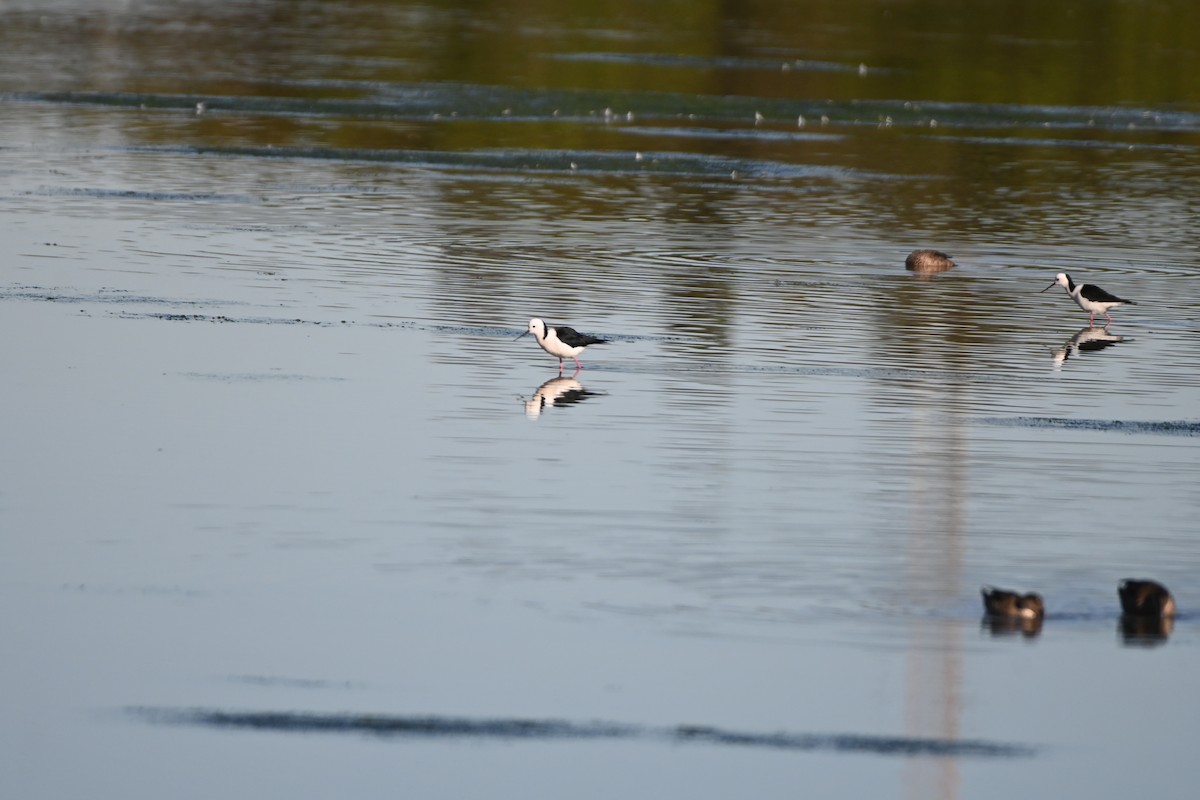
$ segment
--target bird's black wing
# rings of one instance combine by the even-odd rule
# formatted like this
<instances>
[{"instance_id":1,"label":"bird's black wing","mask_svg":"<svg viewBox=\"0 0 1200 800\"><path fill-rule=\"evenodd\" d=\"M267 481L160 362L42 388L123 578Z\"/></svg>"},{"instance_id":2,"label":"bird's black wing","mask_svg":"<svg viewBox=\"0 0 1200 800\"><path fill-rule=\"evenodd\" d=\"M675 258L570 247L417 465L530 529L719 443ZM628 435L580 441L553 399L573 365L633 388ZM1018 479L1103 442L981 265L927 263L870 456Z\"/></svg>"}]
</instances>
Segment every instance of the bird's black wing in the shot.
<instances>
[{"instance_id":1,"label":"bird's black wing","mask_svg":"<svg viewBox=\"0 0 1200 800\"><path fill-rule=\"evenodd\" d=\"M607 340L580 333L572 328L564 326L555 326L556 335L560 341L571 347L575 347L606 343Z\"/></svg>"},{"instance_id":2,"label":"bird's black wing","mask_svg":"<svg viewBox=\"0 0 1200 800\"><path fill-rule=\"evenodd\" d=\"M1086 284L1081 287L1081 295L1084 299L1094 302L1123 303L1136 304L1132 301L1128 301L1111 294L1099 287L1091 284Z\"/></svg>"}]
</instances>

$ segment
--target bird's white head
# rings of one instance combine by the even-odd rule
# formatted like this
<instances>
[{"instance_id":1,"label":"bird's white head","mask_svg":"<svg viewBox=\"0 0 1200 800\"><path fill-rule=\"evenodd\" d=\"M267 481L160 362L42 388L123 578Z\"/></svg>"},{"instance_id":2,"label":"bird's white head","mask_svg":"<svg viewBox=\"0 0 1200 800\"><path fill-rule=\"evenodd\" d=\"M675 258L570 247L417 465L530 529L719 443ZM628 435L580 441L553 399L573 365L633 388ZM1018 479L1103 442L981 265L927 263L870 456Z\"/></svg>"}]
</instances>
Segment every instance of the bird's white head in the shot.
<instances>
[{"instance_id":1,"label":"bird's white head","mask_svg":"<svg viewBox=\"0 0 1200 800\"><path fill-rule=\"evenodd\" d=\"M544 339L546 335L546 326L543 320L539 318L533 318L529 320L527 332L532 334L540 341Z\"/></svg>"},{"instance_id":2,"label":"bird's white head","mask_svg":"<svg viewBox=\"0 0 1200 800\"><path fill-rule=\"evenodd\" d=\"M1064 273L1058 273L1052 283L1044 289L1039 291L1044 292L1057 285L1063 286L1065 288L1069 291L1071 291L1071 280L1068 274Z\"/></svg>"}]
</instances>

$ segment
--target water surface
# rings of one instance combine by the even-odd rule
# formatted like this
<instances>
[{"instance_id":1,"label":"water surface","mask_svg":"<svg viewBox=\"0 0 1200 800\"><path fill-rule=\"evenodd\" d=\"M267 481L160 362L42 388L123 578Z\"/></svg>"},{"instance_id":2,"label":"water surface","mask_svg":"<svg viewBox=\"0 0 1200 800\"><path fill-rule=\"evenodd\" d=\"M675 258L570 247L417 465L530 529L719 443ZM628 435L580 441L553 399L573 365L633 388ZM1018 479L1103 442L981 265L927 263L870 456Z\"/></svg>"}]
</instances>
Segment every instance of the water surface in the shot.
<instances>
[{"instance_id":1,"label":"water surface","mask_svg":"<svg viewBox=\"0 0 1200 800\"><path fill-rule=\"evenodd\" d=\"M0 297L5 335L0 530L0 631L11 652L0 668L0 786L6 796L325 796L350 790L360 796L777 796L990 797L1147 792L1186 798L1199 776L1188 754L1200 728L1187 700L1200 658L1195 520L1200 504L1200 371L1196 366L1200 121L1195 8L1183 3L1002 4L984 9L945 3L615 3L602 12L573 4L61 1L0 6ZM1146 575L1169 585L1184 611L1172 626L1121 627L1116 582ZM981 624L978 586L985 583L1043 592L1050 615L1037 630ZM610 339L564 372L521 333L534 315ZM1096 329L1060 288L1039 294L1061 270L1137 301ZM949 251L959 266L934 276L905 272L904 256L918 246Z\"/></svg>"}]
</instances>

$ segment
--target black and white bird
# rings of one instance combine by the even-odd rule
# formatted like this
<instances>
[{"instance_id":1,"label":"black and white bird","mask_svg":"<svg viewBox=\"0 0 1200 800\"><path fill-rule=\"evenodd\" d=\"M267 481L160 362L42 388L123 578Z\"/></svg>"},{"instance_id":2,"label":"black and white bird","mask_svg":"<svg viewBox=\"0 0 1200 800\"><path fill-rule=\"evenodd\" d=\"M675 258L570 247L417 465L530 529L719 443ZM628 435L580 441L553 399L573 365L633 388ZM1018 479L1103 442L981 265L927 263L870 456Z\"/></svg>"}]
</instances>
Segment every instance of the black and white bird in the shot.
<instances>
[{"instance_id":1,"label":"black and white bird","mask_svg":"<svg viewBox=\"0 0 1200 800\"><path fill-rule=\"evenodd\" d=\"M985 612L990 615L1002 617L1016 617L1030 619L1041 619L1044 615L1044 603L1042 597L1036 593L1029 593L1022 595L1016 592L988 586L984 586L981 590Z\"/></svg>"},{"instance_id":2,"label":"black and white bird","mask_svg":"<svg viewBox=\"0 0 1200 800\"><path fill-rule=\"evenodd\" d=\"M1075 284L1069 275L1065 273L1058 273L1053 283L1041 291L1045 292L1056 285L1062 285L1079 307L1084 310L1089 312L1089 325L1094 325L1094 314L1098 312L1104 313L1110 325L1114 321L1108 312L1110 308L1125 304L1137 305L1135 301L1120 298L1093 284Z\"/></svg>"},{"instance_id":3,"label":"black and white bird","mask_svg":"<svg viewBox=\"0 0 1200 800\"><path fill-rule=\"evenodd\" d=\"M527 331L517 338L530 334L534 335L540 347L548 353L560 360L560 374L563 368L563 360L568 357L574 358L577 368L583 368L577 357L587 346L606 343L607 340L580 333L572 328L565 326L548 326L541 318L533 318L529 320Z\"/></svg>"},{"instance_id":4,"label":"black and white bird","mask_svg":"<svg viewBox=\"0 0 1200 800\"><path fill-rule=\"evenodd\" d=\"M1153 580L1137 579L1127 579L1120 582L1118 589L1123 613L1130 616L1173 617L1176 611L1175 600L1165 586Z\"/></svg>"}]
</instances>

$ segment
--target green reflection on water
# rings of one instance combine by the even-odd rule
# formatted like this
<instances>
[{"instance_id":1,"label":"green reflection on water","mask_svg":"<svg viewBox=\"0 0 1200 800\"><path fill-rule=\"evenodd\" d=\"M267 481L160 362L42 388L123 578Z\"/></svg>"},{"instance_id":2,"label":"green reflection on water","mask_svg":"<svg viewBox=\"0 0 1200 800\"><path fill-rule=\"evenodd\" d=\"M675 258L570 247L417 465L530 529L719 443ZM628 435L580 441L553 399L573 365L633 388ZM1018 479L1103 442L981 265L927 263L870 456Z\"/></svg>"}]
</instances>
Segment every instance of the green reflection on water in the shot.
<instances>
[{"instance_id":1,"label":"green reflection on water","mask_svg":"<svg viewBox=\"0 0 1200 800\"><path fill-rule=\"evenodd\" d=\"M99 4L66 2L8 7L1 13L6 89L168 92L187 85L195 93L325 97L354 94L325 83L297 89L291 81L457 82L526 88L675 92L687 95L830 99L897 98L930 101L1072 105L1200 103L1200 85L1193 80L1200 56L1194 33L1200 29L1200 9L1193 3L1116 0L1046 4L1037 0L997 3L847 1L843 2L603 2L395 2L332 0L325 2Z\"/></svg>"},{"instance_id":2,"label":"green reflection on water","mask_svg":"<svg viewBox=\"0 0 1200 800\"><path fill-rule=\"evenodd\" d=\"M425 2L168 2L136 4L63 1L7 5L0 13L0 91L66 107L62 129L78 131L77 145L115 128L127 144L246 156L276 155L414 166L570 175L686 175L714 184L670 193L697 224L748 185L786 190L784 198L763 198L756 207L767 216L788 207L800 225L831 217L908 237L915 231L937 243L1021 227L1027 235L1050 236L1084 212L1104 214L1114 236L1136 223L1119 213L1130 201L1167 219L1188 217L1187 201L1169 190L1196 177L1195 148L1200 147L1200 84L1191 79L1200 64L1200 7L1184 2L1146 3L1121 0L1057 3L853 2ZM601 215L594 194L582 185L556 213ZM79 111L80 103L111 108L94 116Z\"/></svg>"}]
</instances>

